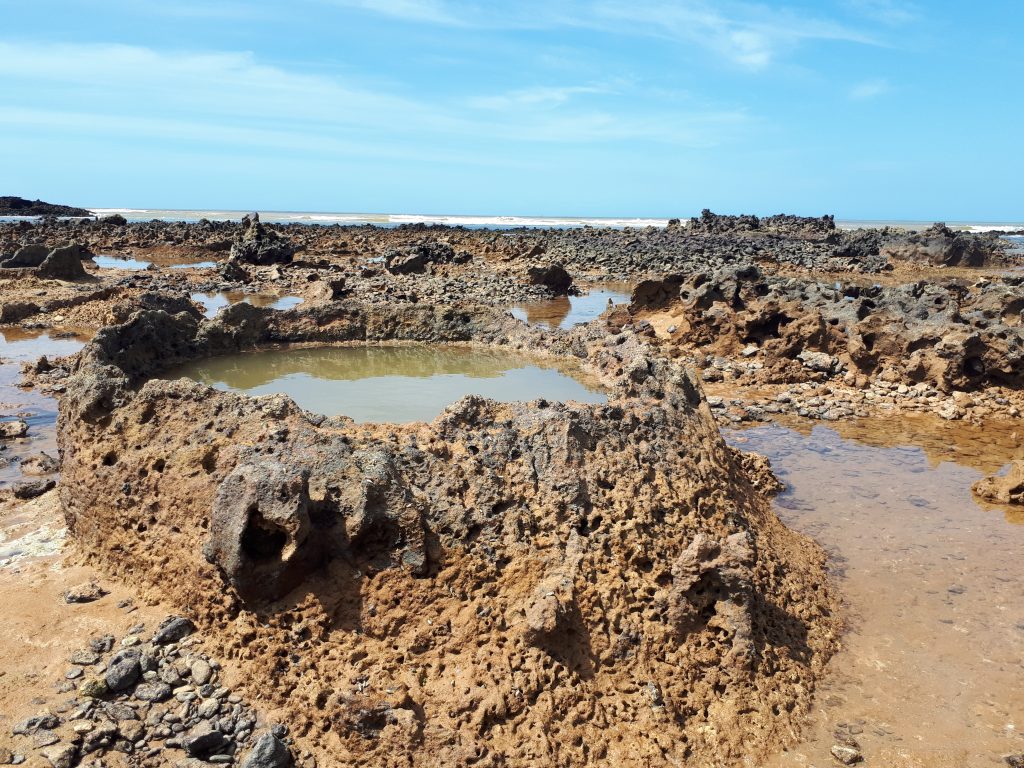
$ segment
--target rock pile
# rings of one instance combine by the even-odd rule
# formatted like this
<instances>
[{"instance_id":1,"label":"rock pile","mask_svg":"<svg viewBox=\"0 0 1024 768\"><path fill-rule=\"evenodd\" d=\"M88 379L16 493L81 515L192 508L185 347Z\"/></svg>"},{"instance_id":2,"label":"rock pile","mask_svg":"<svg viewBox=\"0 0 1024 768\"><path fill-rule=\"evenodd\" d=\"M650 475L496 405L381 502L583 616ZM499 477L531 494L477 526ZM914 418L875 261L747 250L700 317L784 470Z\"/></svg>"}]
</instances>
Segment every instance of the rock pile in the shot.
<instances>
[{"instance_id":1,"label":"rock pile","mask_svg":"<svg viewBox=\"0 0 1024 768\"><path fill-rule=\"evenodd\" d=\"M98 637L70 656L68 668L57 690L72 696L41 714L14 725L10 748L0 747L0 756L9 755L2 763L20 764L28 754L37 754L55 768L104 765L103 757L118 753L140 768L163 767L198 768L209 765L239 765L243 768L286 768L293 763L287 730L281 726L265 727L254 711L219 681L220 663L197 650L193 624L180 616L169 616L146 641L144 626L138 625L118 642L112 635ZM316 762L308 755L298 763L303 768L313 768Z\"/></svg>"},{"instance_id":2,"label":"rock pile","mask_svg":"<svg viewBox=\"0 0 1024 768\"><path fill-rule=\"evenodd\" d=\"M383 255L383 263L388 272L398 275L405 274L417 274L425 272L431 265L454 264L463 264L471 261L471 255L464 251L455 251L448 242L428 240L411 245L387 249Z\"/></svg>"}]
</instances>

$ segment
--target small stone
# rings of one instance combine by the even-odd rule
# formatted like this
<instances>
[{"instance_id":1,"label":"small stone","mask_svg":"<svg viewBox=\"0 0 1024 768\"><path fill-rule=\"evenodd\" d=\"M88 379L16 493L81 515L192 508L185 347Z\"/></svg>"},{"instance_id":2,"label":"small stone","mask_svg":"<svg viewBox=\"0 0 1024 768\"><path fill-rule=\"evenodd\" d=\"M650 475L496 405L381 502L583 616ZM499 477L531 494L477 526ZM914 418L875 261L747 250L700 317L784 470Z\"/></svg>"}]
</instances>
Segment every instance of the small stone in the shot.
<instances>
[{"instance_id":1,"label":"small stone","mask_svg":"<svg viewBox=\"0 0 1024 768\"><path fill-rule=\"evenodd\" d=\"M81 650L75 652L69 659L69 663L81 666L89 666L98 662L100 657L94 652L86 650Z\"/></svg>"},{"instance_id":2,"label":"small stone","mask_svg":"<svg viewBox=\"0 0 1024 768\"><path fill-rule=\"evenodd\" d=\"M844 765L853 765L862 761L863 757L859 750L852 747L840 745L832 745L830 752L835 759Z\"/></svg>"},{"instance_id":3,"label":"small stone","mask_svg":"<svg viewBox=\"0 0 1024 768\"><path fill-rule=\"evenodd\" d=\"M156 645L167 645L181 640L191 634L195 628L194 624L189 620L185 618L176 616L170 616L161 623L154 636L152 642Z\"/></svg>"},{"instance_id":4,"label":"small stone","mask_svg":"<svg viewBox=\"0 0 1024 768\"><path fill-rule=\"evenodd\" d=\"M78 688L79 693L86 698L98 698L107 694L109 690L104 679L100 678L87 678Z\"/></svg>"},{"instance_id":5,"label":"small stone","mask_svg":"<svg viewBox=\"0 0 1024 768\"><path fill-rule=\"evenodd\" d=\"M75 764L78 750L74 745L56 745L42 751L42 755L47 759L54 768L70 768Z\"/></svg>"},{"instance_id":6,"label":"small stone","mask_svg":"<svg viewBox=\"0 0 1024 768\"><path fill-rule=\"evenodd\" d=\"M191 676L194 683L200 686L206 684L210 680L212 673L212 667L204 660L200 659L193 663L191 667Z\"/></svg>"},{"instance_id":7,"label":"small stone","mask_svg":"<svg viewBox=\"0 0 1024 768\"><path fill-rule=\"evenodd\" d=\"M61 720L52 714L46 714L33 717L21 722L13 727L12 733L16 735L31 735L41 730L51 730L60 726Z\"/></svg>"},{"instance_id":8,"label":"small stone","mask_svg":"<svg viewBox=\"0 0 1024 768\"><path fill-rule=\"evenodd\" d=\"M126 741L134 743L138 741L144 736L145 730L145 726L141 721L135 720L122 721L118 725L118 732Z\"/></svg>"},{"instance_id":9,"label":"small stone","mask_svg":"<svg viewBox=\"0 0 1024 768\"><path fill-rule=\"evenodd\" d=\"M196 711L196 715L202 719L208 719L215 716L219 713L220 703L215 699L206 699L199 704Z\"/></svg>"},{"instance_id":10,"label":"small stone","mask_svg":"<svg viewBox=\"0 0 1024 768\"><path fill-rule=\"evenodd\" d=\"M69 604L76 604L92 602L99 599L109 593L104 589L95 581L90 581L71 588L63 593L64 601Z\"/></svg>"},{"instance_id":11,"label":"small stone","mask_svg":"<svg viewBox=\"0 0 1024 768\"><path fill-rule=\"evenodd\" d=\"M65 674L65 679L70 680L74 680L80 678L84 674L81 668L76 667L68 670Z\"/></svg>"},{"instance_id":12,"label":"small stone","mask_svg":"<svg viewBox=\"0 0 1024 768\"><path fill-rule=\"evenodd\" d=\"M147 682L137 686L134 692L134 697L142 701L153 702L160 702L165 701L171 697L172 693L170 686L164 683L156 682L151 683Z\"/></svg>"},{"instance_id":13,"label":"small stone","mask_svg":"<svg viewBox=\"0 0 1024 768\"><path fill-rule=\"evenodd\" d=\"M139 720L139 716L135 709L127 704L115 702L104 705L104 710L109 717L116 722L121 722L131 720Z\"/></svg>"},{"instance_id":14,"label":"small stone","mask_svg":"<svg viewBox=\"0 0 1024 768\"><path fill-rule=\"evenodd\" d=\"M255 745L243 762L241 768L286 768L291 762L290 751L286 745L271 733L264 733L258 739Z\"/></svg>"},{"instance_id":15,"label":"small stone","mask_svg":"<svg viewBox=\"0 0 1024 768\"><path fill-rule=\"evenodd\" d=\"M111 691L123 691L134 685L141 675L141 670L139 662L139 651L131 649L125 649L114 655L108 665L104 680Z\"/></svg>"},{"instance_id":16,"label":"small stone","mask_svg":"<svg viewBox=\"0 0 1024 768\"><path fill-rule=\"evenodd\" d=\"M221 732L213 727L207 722L202 722L180 740L187 754L194 757L205 757L221 751L228 743L227 737Z\"/></svg>"},{"instance_id":17,"label":"small stone","mask_svg":"<svg viewBox=\"0 0 1024 768\"><path fill-rule=\"evenodd\" d=\"M38 731L33 735L32 740L35 747L44 747L59 743L61 738L57 734L50 730L43 729Z\"/></svg>"},{"instance_id":18,"label":"small stone","mask_svg":"<svg viewBox=\"0 0 1024 768\"><path fill-rule=\"evenodd\" d=\"M112 650L114 642L114 637L111 635L104 635L102 637L90 640L90 647L92 651L98 654L106 653Z\"/></svg>"}]
</instances>

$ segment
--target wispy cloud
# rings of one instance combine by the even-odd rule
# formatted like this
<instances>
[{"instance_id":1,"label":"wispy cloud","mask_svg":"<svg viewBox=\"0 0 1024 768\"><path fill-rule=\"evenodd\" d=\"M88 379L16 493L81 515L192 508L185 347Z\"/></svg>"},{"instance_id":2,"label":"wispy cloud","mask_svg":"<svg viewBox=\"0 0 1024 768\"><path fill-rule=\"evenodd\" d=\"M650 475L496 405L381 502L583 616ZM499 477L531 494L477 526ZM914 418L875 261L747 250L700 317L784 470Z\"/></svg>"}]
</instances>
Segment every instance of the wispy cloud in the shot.
<instances>
[{"instance_id":1,"label":"wispy cloud","mask_svg":"<svg viewBox=\"0 0 1024 768\"><path fill-rule=\"evenodd\" d=\"M326 0L333 3L408 21L485 29L532 29L577 28L611 34L659 38L691 47L709 50L717 56L740 67L754 71L765 69L780 56L806 41L823 40L873 45L878 43L870 34L827 17L810 15L805 10L750 2L695 0L564 0L557 2L525 0L509 5L483 5L465 0ZM877 14L888 9L888 16L896 17L897 7L889 0L849 0L864 3Z\"/></svg>"},{"instance_id":2,"label":"wispy cloud","mask_svg":"<svg viewBox=\"0 0 1024 768\"><path fill-rule=\"evenodd\" d=\"M506 110L520 108L553 107L564 105L577 95L609 94L610 90L607 86L582 85L584 86L538 86L512 90L501 94L470 99L469 105L476 108L498 110Z\"/></svg>"},{"instance_id":3,"label":"wispy cloud","mask_svg":"<svg viewBox=\"0 0 1024 768\"><path fill-rule=\"evenodd\" d=\"M920 10L916 3L906 2L902 0L846 0L845 5L857 13L888 25L897 26L912 23L918 20L920 16Z\"/></svg>"},{"instance_id":4,"label":"wispy cloud","mask_svg":"<svg viewBox=\"0 0 1024 768\"><path fill-rule=\"evenodd\" d=\"M497 94L454 96L447 100L422 100L334 77L292 71L263 63L250 53L162 51L137 46L0 43L0 67L17 87L8 89L0 113L0 124L57 131L94 130L127 137L255 146L294 151L312 150L341 154L436 155L435 148L450 155L451 137L463 137L468 145L483 146L489 142L540 143L562 142L577 144L623 140L649 141L691 146L714 144L749 122L747 114L739 110L640 101L623 97L622 102L576 103L577 99L611 93L611 86L599 84L530 87Z\"/></svg>"},{"instance_id":5,"label":"wispy cloud","mask_svg":"<svg viewBox=\"0 0 1024 768\"><path fill-rule=\"evenodd\" d=\"M849 98L856 101L860 101L872 99L882 95L892 90L890 84L885 78L878 78L861 82L853 86L848 93Z\"/></svg>"}]
</instances>

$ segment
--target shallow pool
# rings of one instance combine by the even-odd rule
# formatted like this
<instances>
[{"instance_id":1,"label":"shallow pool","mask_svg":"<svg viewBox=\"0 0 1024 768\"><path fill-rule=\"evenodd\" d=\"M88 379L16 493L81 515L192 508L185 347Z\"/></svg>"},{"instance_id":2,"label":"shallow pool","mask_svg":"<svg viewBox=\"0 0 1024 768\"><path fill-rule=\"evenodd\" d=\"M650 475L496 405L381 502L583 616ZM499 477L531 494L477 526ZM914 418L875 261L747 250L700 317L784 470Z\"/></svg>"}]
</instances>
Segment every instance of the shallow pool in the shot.
<instances>
[{"instance_id":1,"label":"shallow pool","mask_svg":"<svg viewBox=\"0 0 1024 768\"><path fill-rule=\"evenodd\" d=\"M446 407L470 393L501 401L527 401L542 398L552 401L606 402L606 397L595 384L587 384L560 369L508 352L435 345L405 346L329 347L259 351L197 361L167 373L164 378L187 377L223 390L243 392L253 395L286 394L304 409L326 415L345 415L359 422L401 423L432 420Z\"/></svg>"}]
</instances>

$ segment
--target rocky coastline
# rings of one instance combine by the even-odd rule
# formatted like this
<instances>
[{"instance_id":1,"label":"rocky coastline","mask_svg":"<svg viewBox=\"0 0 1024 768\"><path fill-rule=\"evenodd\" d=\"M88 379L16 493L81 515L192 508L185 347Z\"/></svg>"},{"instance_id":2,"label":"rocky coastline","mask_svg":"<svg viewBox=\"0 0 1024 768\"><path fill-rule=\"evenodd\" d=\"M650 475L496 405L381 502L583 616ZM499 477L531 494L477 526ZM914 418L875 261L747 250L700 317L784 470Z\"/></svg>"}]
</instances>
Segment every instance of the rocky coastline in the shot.
<instances>
[{"instance_id":1,"label":"rocky coastline","mask_svg":"<svg viewBox=\"0 0 1024 768\"><path fill-rule=\"evenodd\" d=\"M793 743L842 638L844 614L821 547L780 523L769 503L781 486L764 459L727 446L718 428L790 418L830 422L928 413L946 422L1001 423L1018 419L1024 406L1024 274L1006 239L948 229L838 231L832 218L722 216L706 212L665 228L485 230L415 224L396 227L273 225L251 215L239 222L131 223L119 218L0 223L0 329L80 334L81 352L24 363L18 385L56 400L59 466L11 485L0 502L0 521L43 506L64 517L68 560L153 610L136 632L115 614L106 633L76 636L64 679L39 684L38 704L12 703L11 738L0 729L0 755L49 761L40 765L366 765L744 765ZM176 364L249 349L415 342L508 350L577 365L609 393L606 405L460 399L429 424L377 425L308 413L284 396L251 397L161 376ZM610 281L632 285L630 300L575 328L539 327L510 316L513 306L575 298ZM1019 473L976 484L980 497L1021 504ZM19 417L4 421L0 448L44 428ZM294 297L299 306L280 310L251 303L264 295ZM197 296L233 296L213 317ZM860 756L849 733L833 759ZM77 611L111 600L99 593Z\"/></svg>"}]
</instances>

